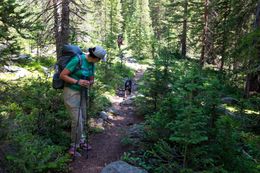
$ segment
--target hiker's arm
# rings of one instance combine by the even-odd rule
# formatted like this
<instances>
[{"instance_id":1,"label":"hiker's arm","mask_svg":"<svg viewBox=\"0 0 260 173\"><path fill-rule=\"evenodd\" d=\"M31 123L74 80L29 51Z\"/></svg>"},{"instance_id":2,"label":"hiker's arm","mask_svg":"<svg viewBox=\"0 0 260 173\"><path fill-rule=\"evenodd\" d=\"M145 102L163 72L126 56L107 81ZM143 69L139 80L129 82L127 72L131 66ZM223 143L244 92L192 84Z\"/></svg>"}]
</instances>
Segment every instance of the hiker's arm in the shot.
<instances>
[{"instance_id":1,"label":"hiker's arm","mask_svg":"<svg viewBox=\"0 0 260 173\"><path fill-rule=\"evenodd\" d=\"M86 87L89 86L90 82L87 80L80 79L78 82L76 79L75 79L69 76L69 75L71 72L67 69L66 68L61 72L60 77L60 78L66 82L67 83L73 84L77 84L77 81L79 85L82 86Z\"/></svg>"}]
</instances>

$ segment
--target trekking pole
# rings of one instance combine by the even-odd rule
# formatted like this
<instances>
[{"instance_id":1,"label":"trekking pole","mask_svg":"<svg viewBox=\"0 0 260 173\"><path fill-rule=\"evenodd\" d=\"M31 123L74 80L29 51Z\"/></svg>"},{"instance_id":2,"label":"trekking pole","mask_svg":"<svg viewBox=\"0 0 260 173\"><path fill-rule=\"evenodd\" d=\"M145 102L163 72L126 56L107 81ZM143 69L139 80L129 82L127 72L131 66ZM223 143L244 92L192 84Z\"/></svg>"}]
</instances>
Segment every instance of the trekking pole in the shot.
<instances>
[{"instance_id":1,"label":"trekking pole","mask_svg":"<svg viewBox=\"0 0 260 173\"><path fill-rule=\"evenodd\" d=\"M88 159L88 154L89 140L89 136L88 123L88 119L89 105L89 91L90 87L86 88L84 88L85 92L86 106L86 125L85 123L86 131L86 141L87 145L86 154L86 159Z\"/></svg>"},{"instance_id":2,"label":"trekking pole","mask_svg":"<svg viewBox=\"0 0 260 173\"><path fill-rule=\"evenodd\" d=\"M80 103L78 113L78 117L77 121L76 132L74 144L74 151L73 160L75 160L76 150L77 145L76 147L78 135L79 121L81 112L82 98L82 87L80 90Z\"/></svg>"}]
</instances>

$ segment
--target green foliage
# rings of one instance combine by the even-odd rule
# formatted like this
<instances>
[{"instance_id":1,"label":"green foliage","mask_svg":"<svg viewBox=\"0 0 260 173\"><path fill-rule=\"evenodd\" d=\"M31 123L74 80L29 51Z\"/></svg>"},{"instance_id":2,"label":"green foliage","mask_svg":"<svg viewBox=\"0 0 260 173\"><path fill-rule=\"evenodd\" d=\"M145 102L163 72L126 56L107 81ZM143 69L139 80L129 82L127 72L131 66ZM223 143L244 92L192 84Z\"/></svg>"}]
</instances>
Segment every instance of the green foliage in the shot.
<instances>
[{"instance_id":1,"label":"green foliage","mask_svg":"<svg viewBox=\"0 0 260 173\"><path fill-rule=\"evenodd\" d=\"M140 151L134 152L136 151L133 151L129 152L125 152L121 158L123 160L131 164L136 165L137 165L144 168L144 169L149 170L151 169L150 165L145 162L145 158L146 160L149 156L149 153L145 153L144 151Z\"/></svg>"},{"instance_id":2,"label":"green foliage","mask_svg":"<svg viewBox=\"0 0 260 173\"><path fill-rule=\"evenodd\" d=\"M127 146L133 143L132 139L131 139L128 137L124 137L121 139L121 143L125 146Z\"/></svg>"},{"instance_id":3,"label":"green foliage","mask_svg":"<svg viewBox=\"0 0 260 173\"><path fill-rule=\"evenodd\" d=\"M20 1L14 0L4 0L0 1L0 53L0 57L2 61L0 61L0 63L2 63L7 59L6 56L11 53L12 54L16 54L20 50L21 46L20 47L19 37L28 38L30 37L30 33L28 31L32 31L36 29L35 26L36 24L37 26L37 22L33 23L30 21L30 17L31 17L33 13L32 11L28 11L25 3Z\"/></svg>"},{"instance_id":4,"label":"green foliage","mask_svg":"<svg viewBox=\"0 0 260 173\"><path fill-rule=\"evenodd\" d=\"M170 59L171 54L167 53L159 57L155 63L154 68L148 70L144 77L143 84L141 90L143 95L141 103L146 105L147 110L142 112L146 113L146 152L150 153L150 158L142 160L151 167L151 172L192 172L196 171L215 172L257 172L258 168L254 160L258 154L256 145L250 142L258 140L249 133L251 140L242 140L243 136L244 119L234 119L224 114L219 109L221 106L221 97L231 95L238 97L239 92L234 88L230 87L223 77L217 75L217 73L208 69L201 71L198 66L190 61L180 61L176 59ZM249 109L250 104L246 106L242 98L241 100L242 109ZM253 125L255 128L253 121L246 121L247 127Z\"/></svg>"},{"instance_id":5,"label":"green foliage","mask_svg":"<svg viewBox=\"0 0 260 173\"><path fill-rule=\"evenodd\" d=\"M107 107L111 105L110 101L103 95L102 96L103 92L101 90L105 89L103 87L102 89L102 84L95 84L95 85L90 91L90 95L89 99L90 99L89 111L89 115L95 117L99 112L103 110Z\"/></svg>"},{"instance_id":6,"label":"green foliage","mask_svg":"<svg viewBox=\"0 0 260 173\"><path fill-rule=\"evenodd\" d=\"M117 88L122 87L122 86L124 82L124 78L127 77L133 77L134 74L132 70L128 67L124 65L121 65L118 61L117 63L109 65L102 65L104 64L98 65L97 75L96 75L98 79L97 83L97 87L102 90L100 91L103 92L107 92L105 91L114 92Z\"/></svg>"},{"instance_id":7,"label":"green foliage","mask_svg":"<svg viewBox=\"0 0 260 173\"><path fill-rule=\"evenodd\" d=\"M11 148L6 150L0 147L1 152L4 153L5 158L4 163L4 168L10 172L45 172L49 171L54 172L63 172L68 169L67 164L70 159L65 153L70 141L68 130L70 126L70 123L68 115L64 110L64 106L60 93L52 89L49 81L40 78L36 79L30 78L6 83L1 81L2 84L0 89L1 95L1 107L0 111L1 123L1 144L11 146ZM33 66L41 66L41 64L33 61Z\"/></svg>"},{"instance_id":8,"label":"green foliage","mask_svg":"<svg viewBox=\"0 0 260 173\"><path fill-rule=\"evenodd\" d=\"M123 15L125 20L124 31L126 31L128 44L131 49L133 53L133 56L139 59L151 58L151 41L153 33L152 34L151 21L149 10L149 1L147 0L135 0L133 1L129 1L123 2L123 9L127 11L123 11ZM126 9L129 8L131 9Z\"/></svg>"},{"instance_id":9,"label":"green foliage","mask_svg":"<svg viewBox=\"0 0 260 173\"><path fill-rule=\"evenodd\" d=\"M4 131L3 137L0 142L3 144L7 142L14 149L3 151L6 158L5 163L6 169L10 172L31 172L62 171L60 172L67 170L67 164L70 159L65 153L66 149L70 142L69 135L66 131L69 127L70 124L68 119L68 115L64 111L64 106L60 94L50 88L50 83L47 81L39 79L35 80L29 79L31 80L21 80L17 83L6 83L1 86L1 95L3 98L1 102L1 110L0 115L3 120L1 124Z\"/></svg>"},{"instance_id":10,"label":"green foliage","mask_svg":"<svg viewBox=\"0 0 260 173\"><path fill-rule=\"evenodd\" d=\"M110 102L106 96L109 94L114 95L117 88L123 87L125 77L133 77L134 74L132 70L124 65L122 65L118 62L114 64L112 64L109 66L105 64L103 64L97 65L97 70L95 82L93 89L90 90L90 115L96 116L98 112L103 111L106 107L110 106Z\"/></svg>"},{"instance_id":11,"label":"green foliage","mask_svg":"<svg viewBox=\"0 0 260 173\"><path fill-rule=\"evenodd\" d=\"M213 157L223 158L221 160L215 159L215 161L220 162L224 165L224 169L229 171L240 172L245 172L246 170L250 170L253 172L253 168L250 168L251 164L248 160L244 158L241 152L241 148L238 141L239 141L240 135L237 129L240 126L229 117L221 117L217 120L216 127L216 139L217 143L213 144L212 150L214 156Z\"/></svg>"},{"instance_id":12,"label":"green foliage","mask_svg":"<svg viewBox=\"0 0 260 173\"><path fill-rule=\"evenodd\" d=\"M6 157L8 166L8 172L45 172L49 171L50 172L63 171L68 169L67 164L70 159L68 155L64 155L64 147L52 144L50 140L43 140L29 133L28 134L23 131L18 131L12 136L10 136L10 141L16 145L16 149L15 153L6 153Z\"/></svg>"},{"instance_id":13,"label":"green foliage","mask_svg":"<svg viewBox=\"0 0 260 173\"><path fill-rule=\"evenodd\" d=\"M38 75L14 81L1 81L0 93L1 97L0 102L0 134L1 138L0 143L0 154L4 154L3 161L1 157L1 167L10 172L67 172L70 158L67 154L67 148L70 143L70 118L64 106L62 94L62 91L52 89L50 81L42 67L48 67L53 64L54 59L46 57L36 57L34 61L26 62L20 65ZM94 86L90 91L90 109L89 115L93 117L103 110L111 104L104 92L111 91L122 85L124 77L128 76L133 77L133 71L117 62L109 67L109 71L101 65L97 67L97 75ZM96 132L100 129L91 129L91 133ZM121 73L117 73L120 69ZM6 145L8 149L4 149Z\"/></svg>"},{"instance_id":14,"label":"green foliage","mask_svg":"<svg viewBox=\"0 0 260 173\"><path fill-rule=\"evenodd\" d=\"M42 66L49 67L54 65L56 60L56 59L52 57L40 56L41 57L36 57L36 61L40 63Z\"/></svg>"}]
</instances>

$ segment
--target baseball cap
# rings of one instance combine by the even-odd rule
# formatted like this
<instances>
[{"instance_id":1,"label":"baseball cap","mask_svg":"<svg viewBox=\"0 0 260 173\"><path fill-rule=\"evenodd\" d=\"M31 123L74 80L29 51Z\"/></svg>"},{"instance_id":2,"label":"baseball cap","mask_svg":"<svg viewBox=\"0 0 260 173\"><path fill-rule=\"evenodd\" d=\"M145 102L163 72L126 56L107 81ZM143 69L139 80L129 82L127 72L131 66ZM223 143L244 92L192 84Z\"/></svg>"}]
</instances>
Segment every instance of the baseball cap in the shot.
<instances>
[{"instance_id":1,"label":"baseball cap","mask_svg":"<svg viewBox=\"0 0 260 173\"><path fill-rule=\"evenodd\" d=\"M93 53L96 57L101 59L101 60L105 62L106 60L107 54L106 50L102 47L100 46L96 46L94 49Z\"/></svg>"}]
</instances>

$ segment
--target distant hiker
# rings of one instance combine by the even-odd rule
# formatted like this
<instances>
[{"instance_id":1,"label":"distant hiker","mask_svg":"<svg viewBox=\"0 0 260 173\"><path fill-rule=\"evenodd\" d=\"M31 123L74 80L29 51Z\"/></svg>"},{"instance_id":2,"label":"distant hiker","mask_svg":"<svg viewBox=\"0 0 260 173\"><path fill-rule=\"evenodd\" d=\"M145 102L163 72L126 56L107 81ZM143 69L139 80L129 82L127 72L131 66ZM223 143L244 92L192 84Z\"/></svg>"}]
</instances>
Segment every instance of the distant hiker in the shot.
<instances>
[{"instance_id":1,"label":"distant hiker","mask_svg":"<svg viewBox=\"0 0 260 173\"><path fill-rule=\"evenodd\" d=\"M125 91L124 98L127 98L128 95L131 95L132 87L132 81L129 77L125 82L125 90L124 88Z\"/></svg>"},{"instance_id":2,"label":"distant hiker","mask_svg":"<svg viewBox=\"0 0 260 173\"><path fill-rule=\"evenodd\" d=\"M122 44L123 46L123 35L121 34L119 35L118 36L117 42L118 46L119 50L121 47Z\"/></svg>"},{"instance_id":3,"label":"distant hiker","mask_svg":"<svg viewBox=\"0 0 260 173\"><path fill-rule=\"evenodd\" d=\"M86 118L87 114L86 113L87 109L86 105L87 99L86 97L88 92L88 87L94 83L94 74L95 68L94 64L101 60L105 61L106 51L100 46L96 46L87 50L87 54L83 53L79 56L79 55L72 57L66 66L60 74L60 78L65 81L64 92L63 90L64 95L64 99L65 105L70 114L72 120L71 129L71 142L72 140L71 146L69 150L69 154L76 156L80 156L80 154L75 150L79 148L87 150L91 149L90 145L86 141L86 132L85 128L86 124ZM77 69L79 65L79 61L81 65L79 69Z\"/></svg>"}]
</instances>

